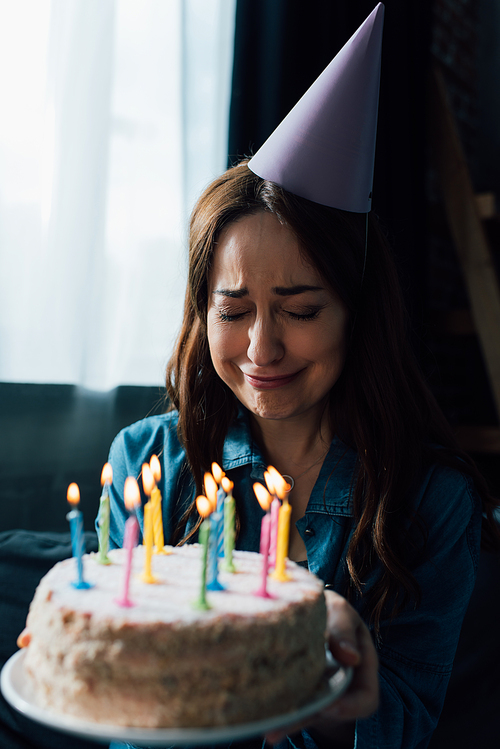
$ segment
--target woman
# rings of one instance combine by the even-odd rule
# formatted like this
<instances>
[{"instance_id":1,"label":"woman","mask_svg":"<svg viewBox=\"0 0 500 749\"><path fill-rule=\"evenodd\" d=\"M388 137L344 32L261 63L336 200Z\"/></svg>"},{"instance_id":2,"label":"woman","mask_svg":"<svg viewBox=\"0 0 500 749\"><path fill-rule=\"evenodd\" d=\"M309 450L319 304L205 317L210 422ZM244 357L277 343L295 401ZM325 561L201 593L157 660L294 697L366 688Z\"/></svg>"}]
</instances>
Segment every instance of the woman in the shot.
<instances>
[{"instance_id":1,"label":"woman","mask_svg":"<svg viewBox=\"0 0 500 749\"><path fill-rule=\"evenodd\" d=\"M162 453L165 536L175 544L195 540L200 522L194 501L212 461L217 461L234 483L238 507L238 548L258 551L261 514L251 490L270 463L290 478L292 512L290 558L309 566L337 594L329 599L332 644L345 663L347 648L341 649L334 629L341 609L350 634L339 638L355 644L358 631L366 643L357 675L365 690L356 689L336 706L351 723L336 721L335 706L303 732L298 745L424 749L439 718L465 610L474 585L481 535L485 546L499 548L499 532L494 521L495 504L472 462L458 450L450 430L422 379L408 345L401 294L392 258L371 209L384 8L379 4L252 159L229 170L207 188L194 209L190 226L188 283L181 334L166 373L171 412L135 424L117 438L111 452L116 487L121 487L127 475L137 475L152 453ZM125 516L122 499L113 491L111 540L121 545ZM376 713L376 689L368 687L376 660L355 611L371 629L378 651L380 698ZM348 701L369 693L372 699L348 711Z\"/></svg>"},{"instance_id":2,"label":"woman","mask_svg":"<svg viewBox=\"0 0 500 749\"><path fill-rule=\"evenodd\" d=\"M238 508L238 548L258 551L261 514L250 488L270 463L293 479L290 558L305 563L331 588L348 599L375 635L380 665L380 707L374 715L347 727L347 746L368 747L424 747L429 739L440 714L463 617L474 583L481 534L486 545L498 545L498 533L493 519L494 503L472 462L455 447L453 436L420 375L408 346L397 276L388 248L373 216L369 214L367 239L365 216L320 205L290 193L253 173L245 162L229 170L207 188L193 211L190 228L189 273L182 329L166 375L172 411L164 416L148 418L119 434L110 454L118 488L127 475L138 475L143 462L155 451L162 457L165 536L176 544L195 540L200 522L193 499L202 491L202 476L215 459L234 482ZM113 491L111 540L120 546L126 514L121 497ZM331 714L311 727L317 742L339 736Z\"/></svg>"}]
</instances>

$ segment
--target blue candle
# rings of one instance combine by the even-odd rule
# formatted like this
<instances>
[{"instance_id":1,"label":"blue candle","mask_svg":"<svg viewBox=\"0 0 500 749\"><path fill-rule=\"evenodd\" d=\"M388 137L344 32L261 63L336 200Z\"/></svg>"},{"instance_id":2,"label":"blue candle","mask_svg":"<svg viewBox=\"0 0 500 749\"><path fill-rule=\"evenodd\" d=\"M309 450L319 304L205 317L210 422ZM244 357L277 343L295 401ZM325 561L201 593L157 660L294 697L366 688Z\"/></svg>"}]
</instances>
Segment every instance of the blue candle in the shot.
<instances>
[{"instance_id":1,"label":"blue candle","mask_svg":"<svg viewBox=\"0 0 500 749\"><path fill-rule=\"evenodd\" d=\"M217 541L217 554L219 558L224 558L224 527L225 498L226 494L222 486L217 493L217 512L221 514L222 518L222 522L220 524L218 536Z\"/></svg>"},{"instance_id":2,"label":"blue candle","mask_svg":"<svg viewBox=\"0 0 500 749\"><path fill-rule=\"evenodd\" d=\"M77 509L80 499L79 489L76 483L73 483L68 486L67 495L68 501L73 508L66 516L70 524L73 557L77 559L77 571L78 577L76 581L71 584L78 589L87 589L94 586L90 583L85 581L83 575L83 556L85 552L85 541L83 525L83 514Z\"/></svg>"},{"instance_id":3,"label":"blue candle","mask_svg":"<svg viewBox=\"0 0 500 749\"><path fill-rule=\"evenodd\" d=\"M225 589L218 579L218 540L221 532L223 532L223 513L216 511L210 517L210 530L208 554L209 554L208 564L209 572L209 581L206 589L212 591Z\"/></svg>"},{"instance_id":4,"label":"blue candle","mask_svg":"<svg viewBox=\"0 0 500 749\"><path fill-rule=\"evenodd\" d=\"M216 498L216 511L224 516L224 502L226 494L221 484L225 474L217 462L212 462L212 473L217 491ZM224 558L224 521L220 525L217 538L217 554L219 558Z\"/></svg>"}]
</instances>

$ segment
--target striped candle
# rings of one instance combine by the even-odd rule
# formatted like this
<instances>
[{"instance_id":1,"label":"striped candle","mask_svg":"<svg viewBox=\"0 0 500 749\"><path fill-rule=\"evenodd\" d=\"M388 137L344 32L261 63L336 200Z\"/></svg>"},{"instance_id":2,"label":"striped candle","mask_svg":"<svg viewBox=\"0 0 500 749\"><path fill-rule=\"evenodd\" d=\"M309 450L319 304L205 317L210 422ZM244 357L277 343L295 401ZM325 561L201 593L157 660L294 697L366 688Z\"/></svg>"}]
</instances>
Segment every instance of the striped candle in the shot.
<instances>
[{"instance_id":1,"label":"striped candle","mask_svg":"<svg viewBox=\"0 0 500 749\"><path fill-rule=\"evenodd\" d=\"M110 464L106 463L103 468L101 476L101 485L103 489L100 501L98 516L98 535L99 549L96 561L101 564L112 564L108 556L109 544L110 510L110 505L109 488L112 482L113 472Z\"/></svg>"}]
</instances>

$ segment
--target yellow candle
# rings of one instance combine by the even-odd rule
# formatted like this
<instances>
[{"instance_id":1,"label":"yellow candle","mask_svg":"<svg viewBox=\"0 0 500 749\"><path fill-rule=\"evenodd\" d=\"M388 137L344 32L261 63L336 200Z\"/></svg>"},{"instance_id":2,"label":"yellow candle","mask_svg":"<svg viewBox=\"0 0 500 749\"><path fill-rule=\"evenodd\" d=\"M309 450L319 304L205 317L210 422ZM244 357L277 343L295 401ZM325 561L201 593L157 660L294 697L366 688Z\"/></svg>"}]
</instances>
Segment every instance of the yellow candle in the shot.
<instances>
[{"instance_id":1,"label":"yellow candle","mask_svg":"<svg viewBox=\"0 0 500 749\"><path fill-rule=\"evenodd\" d=\"M154 532L153 523L153 507L151 499L144 506L143 544L145 548L145 555L143 572L141 578L145 582L149 584L157 582L157 578L153 576L151 568L151 562L153 551ZM151 496L154 485L154 479L149 465L146 462L142 467L142 478L144 490L147 496Z\"/></svg>"},{"instance_id":2,"label":"yellow candle","mask_svg":"<svg viewBox=\"0 0 500 749\"><path fill-rule=\"evenodd\" d=\"M152 455L150 462L150 467L154 478L155 484L151 494L153 522L154 536L154 554L171 554L171 551L165 548L164 541L164 535L162 515L162 499L160 491L157 485L161 478L161 466L157 455Z\"/></svg>"},{"instance_id":3,"label":"yellow candle","mask_svg":"<svg viewBox=\"0 0 500 749\"><path fill-rule=\"evenodd\" d=\"M144 507L144 536L145 556L143 572L141 578L144 582L150 584L158 582L158 580L152 573L151 565L153 550L153 533L152 510L152 505L150 500Z\"/></svg>"},{"instance_id":4,"label":"yellow candle","mask_svg":"<svg viewBox=\"0 0 500 749\"><path fill-rule=\"evenodd\" d=\"M286 573L286 560L288 553L289 540L290 522L292 508L288 501L288 498L285 498L282 505L279 510L277 546L276 553L276 563L274 572L271 575L272 578L282 582L291 580L290 576Z\"/></svg>"}]
</instances>

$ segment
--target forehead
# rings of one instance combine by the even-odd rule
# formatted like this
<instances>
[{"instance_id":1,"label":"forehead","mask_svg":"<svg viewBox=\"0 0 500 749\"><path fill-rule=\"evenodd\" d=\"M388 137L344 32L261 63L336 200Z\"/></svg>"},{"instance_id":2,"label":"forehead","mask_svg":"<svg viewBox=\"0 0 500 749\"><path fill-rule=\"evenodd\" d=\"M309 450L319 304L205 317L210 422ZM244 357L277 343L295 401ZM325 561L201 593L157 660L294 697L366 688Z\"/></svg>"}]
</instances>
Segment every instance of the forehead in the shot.
<instances>
[{"instance_id":1,"label":"forehead","mask_svg":"<svg viewBox=\"0 0 500 749\"><path fill-rule=\"evenodd\" d=\"M260 212L242 218L226 227L221 233L215 249L211 274L212 287L222 282L237 284L244 281L246 286L250 281L257 283L273 280L273 284L289 285L318 282L318 272L306 259L295 234L288 226L283 224L271 213Z\"/></svg>"}]
</instances>

